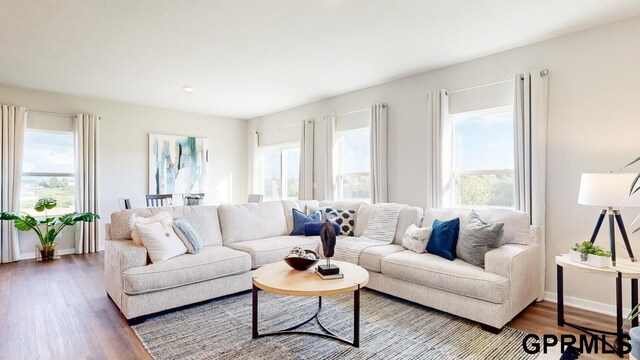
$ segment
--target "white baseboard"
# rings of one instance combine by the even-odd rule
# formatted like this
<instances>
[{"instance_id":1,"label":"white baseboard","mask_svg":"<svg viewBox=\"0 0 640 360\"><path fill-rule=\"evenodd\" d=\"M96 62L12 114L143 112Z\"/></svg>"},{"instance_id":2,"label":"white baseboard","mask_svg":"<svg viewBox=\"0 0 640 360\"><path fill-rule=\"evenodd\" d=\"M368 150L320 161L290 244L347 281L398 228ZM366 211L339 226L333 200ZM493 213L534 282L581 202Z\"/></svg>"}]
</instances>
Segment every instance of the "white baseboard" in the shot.
<instances>
[{"instance_id":1,"label":"white baseboard","mask_svg":"<svg viewBox=\"0 0 640 360\"><path fill-rule=\"evenodd\" d=\"M616 309L615 305L601 303L593 301L568 296L564 295L564 305L572 307L612 316L616 317ZM557 293L549 292L545 292L544 300L552 302L557 304ZM626 317L632 309L623 306L623 316Z\"/></svg>"},{"instance_id":2,"label":"white baseboard","mask_svg":"<svg viewBox=\"0 0 640 360\"><path fill-rule=\"evenodd\" d=\"M75 248L71 249L58 249L58 255L63 256L61 255L66 255L75 254L76 252ZM31 253L24 253L20 255L20 260L24 260L35 259L35 251Z\"/></svg>"}]
</instances>

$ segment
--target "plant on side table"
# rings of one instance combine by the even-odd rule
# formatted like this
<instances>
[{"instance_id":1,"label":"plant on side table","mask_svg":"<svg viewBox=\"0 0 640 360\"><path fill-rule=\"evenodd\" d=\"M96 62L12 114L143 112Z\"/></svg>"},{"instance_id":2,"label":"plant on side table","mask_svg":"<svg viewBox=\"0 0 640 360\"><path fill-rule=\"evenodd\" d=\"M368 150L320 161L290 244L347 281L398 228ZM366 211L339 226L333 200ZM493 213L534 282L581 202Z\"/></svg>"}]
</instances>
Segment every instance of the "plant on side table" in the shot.
<instances>
[{"instance_id":1,"label":"plant on side table","mask_svg":"<svg viewBox=\"0 0 640 360\"><path fill-rule=\"evenodd\" d=\"M583 241L585 242L575 244L571 249L570 255L571 261L578 262L597 267L609 267L612 254L610 251L607 251L596 245L595 245L588 241Z\"/></svg>"},{"instance_id":2,"label":"plant on side table","mask_svg":"<svg viewBox=\"0 0 640 360\"><path fill-rule=\"evenodd\" d=\"M72 226L79 222L91 222L95 219L100 219L99 215L89 212L84 212L80 213L76 212L69 213L58 217L49 217L47 212L57 206L57 201L50 197L46 197L37 200L34 209L38 212L44 212L44 219L39 221L32 216L26 213L22 215L11 212L0 212L0 220L4 220L13 221L15 226L18 230L27 232L33 230L39 238L40 243L37 247L42 261L55 259L56 242L56 238L66 226Z\"/></svg>"}]
</instances>

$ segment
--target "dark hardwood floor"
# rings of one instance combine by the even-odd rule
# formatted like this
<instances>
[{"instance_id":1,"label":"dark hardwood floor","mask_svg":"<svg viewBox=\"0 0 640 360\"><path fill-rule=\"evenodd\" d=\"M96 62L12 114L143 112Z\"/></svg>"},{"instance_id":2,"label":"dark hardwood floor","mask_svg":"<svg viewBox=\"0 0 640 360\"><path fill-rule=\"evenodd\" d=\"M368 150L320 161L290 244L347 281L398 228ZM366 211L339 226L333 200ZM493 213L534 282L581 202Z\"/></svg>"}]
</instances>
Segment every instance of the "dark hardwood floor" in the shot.
<instances>
[{"instance_id":1,"label":"dark hardwood floor","mask_svg":"<svg viewBox=\"0 0 640 360\"><path fill-rule=\"evenodd\" d=\"M105 294L103 274L104 259L103 252L89 255L68 255L49 263L38 263L32 260L0 265L0 359L147 359L151 358L137 338L118 309ZM526 332L539 334L552 333L556 334L579 333L569 328L556 327L556 304L544 301L530 306L507 325ZM610 328L615 319L605 315L567 308L565 317L573 319L580 318L585 325L601 328ZM596 357L582 356L579 359L587 359Z\"/></svg>"}]
</instances>

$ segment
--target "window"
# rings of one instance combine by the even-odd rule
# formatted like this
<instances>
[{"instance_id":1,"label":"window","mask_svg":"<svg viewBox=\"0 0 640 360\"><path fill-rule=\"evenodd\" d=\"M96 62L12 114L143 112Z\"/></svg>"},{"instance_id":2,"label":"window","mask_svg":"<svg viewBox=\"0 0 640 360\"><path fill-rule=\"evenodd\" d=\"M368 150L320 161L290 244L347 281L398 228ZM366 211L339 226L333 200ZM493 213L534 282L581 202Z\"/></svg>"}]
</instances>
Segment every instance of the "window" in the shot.
<instances>
[{"instance_id":1,"label":"window","mask_svg":"<svg viewBox=\"0 0 640 360\"><path fill-rule=\"evenodd\" d=\"M370 128L366 127L339 131L336 132L337 140L336 144L337 148L337 196L338 200L349 200L367 202L371 202L370 143Z\"/></svg>"},{"instance_id":2,"label":"window","mask_svg":"<svg viewBox=\"0 0 640 360\"><path fill-rule=\"evenodd\" d=\"M512 106L469 112L451 115L452 139L451 143L452 151L449 180L450 192L449 204L454 207L495 208L515 208L514 159L514 115Z\"/></svg>"},{"instance_id":3,"label":"window","mask_svg":"<svg viewBox=\"0 0 640 360\"><path fill-rule=\"evenodd\" d=\"M299 144L291 144L293 145L270 146L261 148L261 178L262 190L265 200L298 200L299 178L300 151Z\"/></svg>"},{"instance_id":4,"label":"window","mask_svg":"<svg viewBox=\"0 0 640 360\"><path fill-rule=\"evenodd\" d=\"M38 198L50 196L59 201L57 207L47 213L51 215L61 215L75 211L75 172L74 149L74 137L72 132L28 129L25 134L23 173L20 191L20 210L35 216L43 216L43 213L38 213L33 208Z\"/></svg>"}]
</instances>

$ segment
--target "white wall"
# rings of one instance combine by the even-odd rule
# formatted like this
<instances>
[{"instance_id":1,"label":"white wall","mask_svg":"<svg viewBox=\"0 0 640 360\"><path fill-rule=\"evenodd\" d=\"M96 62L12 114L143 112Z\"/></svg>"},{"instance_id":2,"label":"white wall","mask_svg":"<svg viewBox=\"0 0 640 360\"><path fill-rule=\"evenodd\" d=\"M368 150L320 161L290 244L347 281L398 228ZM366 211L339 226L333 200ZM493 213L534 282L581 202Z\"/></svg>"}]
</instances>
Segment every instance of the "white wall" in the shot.
<instances>
[{"instance_id":1,"label":"white wall","mask_svg":"<svg viewBox=\"0 0 640 360\"><path fill-rule=\"evenodd\" d=\"M577 205L580 173L615 170L640 154L640 116L636 107L640 102L640 49L640 16L631 19L467 62L338 96L249 121L249 128L268 128L310 118L316 118L315 166L316 198L324 198L324 172L325 136L322 116L331 112L340 113L364 108L373 103L384 102L389 103L389 200L424 207L427 203L427 158L429 154L427 140L427 92L441 88L452 90L509 79L516 73L541 68L550 69L550 80L547 172L546 289L553 294L556 290L554 255L566 252L574 242L588 239L599 209ZM612 279L600 279L565 271L565 295L614 306L614 283ZM640 256L640 235L630 236L636 252ZM629 208L623 215L628 224L637 212ZM609 247L604 231L598 244Z\"/></svg>"},{"instance_id":2,"label":"white wall","mask_svg":"<svg viewBox=\"0 0 640 360\"><path fill-rule=\"evenodd\" d=\"M0 85L0 103L27 107L33 110L38 110L67 113L90 113L102 116L100 123L100 214L102 218L100 226L103 234L103 225L109 221L111 213L118 210L118 198L130 198L133 207L145 207L145 196L148 192L148 133L154 133L201 136L209 138L210 148L210 185L211 193L207 194L207 202L238 202L246 200L246 121L120 103ZM21 234L21 251L24 256L33 255L36 239L30 234ZM59 249L63 250L74 248L72 231L65 231L59 242Z\"/></svg>"}]
</instances>

